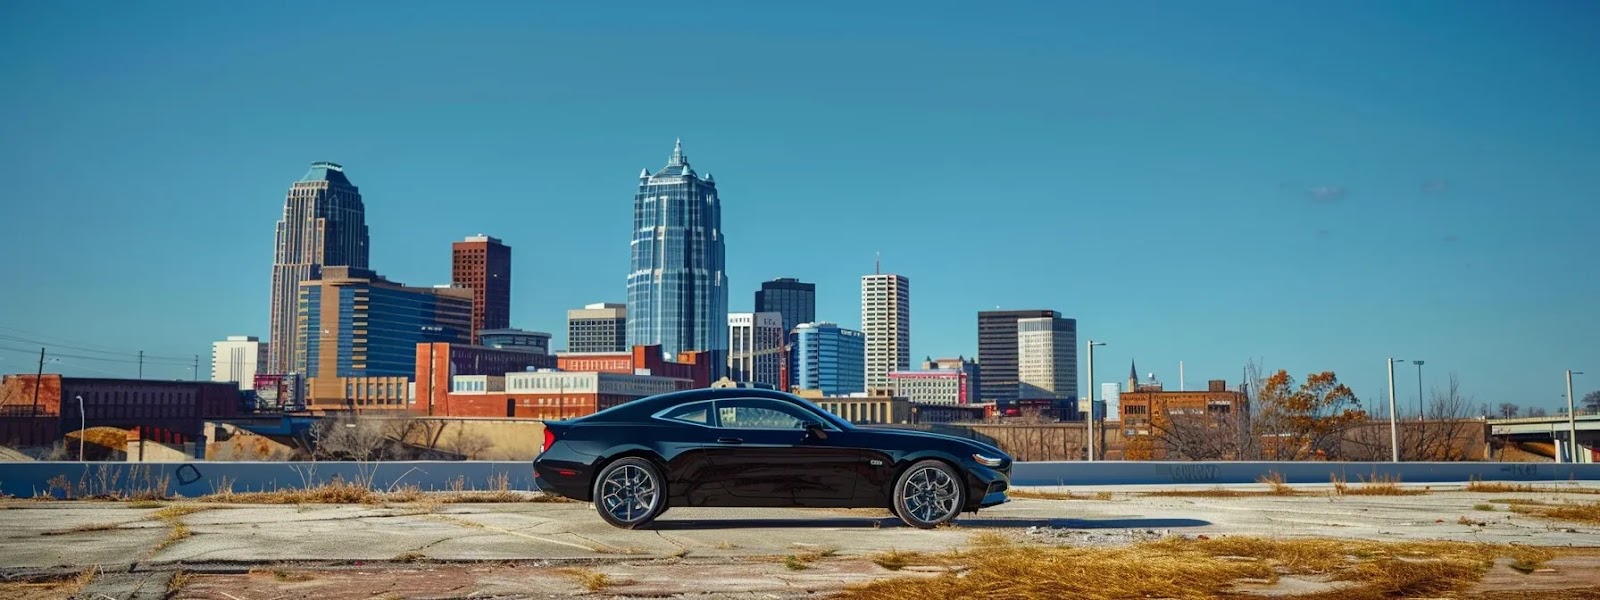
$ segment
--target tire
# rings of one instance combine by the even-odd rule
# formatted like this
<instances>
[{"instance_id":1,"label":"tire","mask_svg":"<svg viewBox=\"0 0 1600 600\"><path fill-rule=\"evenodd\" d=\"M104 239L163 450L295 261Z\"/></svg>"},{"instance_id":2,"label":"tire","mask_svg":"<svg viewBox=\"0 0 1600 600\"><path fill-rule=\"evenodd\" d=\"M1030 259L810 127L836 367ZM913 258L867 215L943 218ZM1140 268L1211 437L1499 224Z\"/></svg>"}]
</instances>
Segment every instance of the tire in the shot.
<instances>
[{"instance_id":1,"label":"tire","mask_svg":"<svg viewBox=\"0 0 1600 600\"><path fill-rule=\"evenodd\" d=\"M965 506L966 492L961 474L944 462L936 460L924 460L913 464L900 475L895 486L891 509L907 525L923 529L929 529L953 520Z\"/></svg>"},{"instance_id":2,"label":"tire","mask_svg":"<svg viewBox=\"0 0 1600 600\"><path fill-rule=\"evenodd\" d=\"M595 508L603 520L617 528L632 529L639 528L651 522L665 510L667 502L667 491L664 478L657 467L649 460L635 457L626 457L611 463L604 468L596 478L592 497Z\"/></svg>"}]
</instances>

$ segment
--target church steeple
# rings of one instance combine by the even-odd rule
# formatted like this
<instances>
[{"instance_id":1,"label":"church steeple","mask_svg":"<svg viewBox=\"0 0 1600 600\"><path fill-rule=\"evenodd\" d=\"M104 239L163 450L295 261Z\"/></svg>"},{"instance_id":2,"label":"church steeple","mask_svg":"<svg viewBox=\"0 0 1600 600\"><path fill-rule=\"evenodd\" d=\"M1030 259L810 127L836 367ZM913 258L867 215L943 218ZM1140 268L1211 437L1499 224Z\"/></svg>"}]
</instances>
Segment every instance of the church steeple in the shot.
<instances>
[{"instance_id":1,"label":"church steeple","mask_svg":"<svg viewBox=\"0 0 1600 600\"><path fill-rule=\"evenodd\" d=\"M1133 392L1138 391L1138 375L1136 365L1134 361L1130 359L1130 372L1128 382L1128 391Z\"/></svg>"}]
</instances>

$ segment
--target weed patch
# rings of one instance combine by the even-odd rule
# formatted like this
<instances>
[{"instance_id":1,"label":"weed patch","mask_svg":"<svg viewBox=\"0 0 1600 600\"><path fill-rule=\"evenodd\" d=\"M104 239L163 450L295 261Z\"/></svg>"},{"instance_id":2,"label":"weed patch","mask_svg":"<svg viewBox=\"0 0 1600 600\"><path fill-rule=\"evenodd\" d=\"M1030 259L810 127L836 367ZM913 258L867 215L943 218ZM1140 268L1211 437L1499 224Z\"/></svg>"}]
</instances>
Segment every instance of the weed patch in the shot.
<instances>
[{"instance_id":1,"label":"weed patch","mask_svg":"<svg viewBox=\"0 0 1600 600\"><path fill-rule=\"evenodd\" d=\"M911 566L964 566L962 575L886 579L848 588L841 597L853 600L917 600L965 597L1038 599L1053 598L1107 599L1152 597L1182 599L1233 597L1233 586L1242 580L1274 580L1281 575L1316 575L1348 585L1327 598L1373 599L1454 594L1476 582L1498 558L1505 557L1524 565L1538 565L1552 557L1551 551L1524 547L1450 542L1409 542L1391 543L1357 540L1306 539L1282 540L1240 537L1199 540L1175 538L1122 548L1084 548L1025 545L988 546L970 551L936 555L899 552L883 553L872 558L881 566L895 570Z\"/></svg>"}]
</instances>

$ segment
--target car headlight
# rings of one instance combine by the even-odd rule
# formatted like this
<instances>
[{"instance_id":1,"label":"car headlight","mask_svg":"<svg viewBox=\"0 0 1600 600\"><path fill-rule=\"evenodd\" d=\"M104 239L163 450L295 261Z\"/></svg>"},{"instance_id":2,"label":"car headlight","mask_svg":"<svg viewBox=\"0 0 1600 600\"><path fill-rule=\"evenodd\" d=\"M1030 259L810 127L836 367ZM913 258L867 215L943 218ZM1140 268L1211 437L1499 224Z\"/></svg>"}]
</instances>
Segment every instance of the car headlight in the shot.
<instances>
[{"instance_id":1,"label":"car headlight","mask_svg":"<svg viewBox=\"0 0 1600 600\"><path fill-rule=\"evenodd\" d=\"M1003 460L1002 458L995 458L989 457L979 454L973 454L972 456L975 461L980 464L989 467L998 467L1002 464Z\"/></svg>"}]
</instances>

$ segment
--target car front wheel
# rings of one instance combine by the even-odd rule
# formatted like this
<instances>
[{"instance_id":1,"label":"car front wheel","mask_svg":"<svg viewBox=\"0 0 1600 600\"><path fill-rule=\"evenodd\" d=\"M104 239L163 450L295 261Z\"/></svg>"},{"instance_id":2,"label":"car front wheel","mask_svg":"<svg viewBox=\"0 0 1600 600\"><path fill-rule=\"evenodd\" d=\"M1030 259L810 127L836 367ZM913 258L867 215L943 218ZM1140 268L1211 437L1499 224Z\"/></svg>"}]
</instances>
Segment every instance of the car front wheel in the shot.
<instances>
[{"instance_id":1,"label":"car front wheel","mask_svg":"<svg viewBox=\"0 0 1600 600\"><path fill-rule=\"evenodd\" d=\"M615 527L633 529L649 523L664 511L666 503L666 491L663 477L653 463L641 458L629 457L615 461L602 470L596 481L593 497L597 511L604 520Z\"/></svg>"},{"instance_id":2,"label":"car front wheel","mask_svg":"<svg viewBox=\"0 0 1600 600\"><path fill-rule=\"evenodd\" d=\"M947 464L936 460L923 460L912 465L902 473L897 481L891 510L906 523L914 527L927 529L953 520L959 513L965 501L965 493L959 473Z\"/></svg>"}]
</instances>

